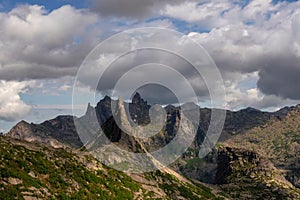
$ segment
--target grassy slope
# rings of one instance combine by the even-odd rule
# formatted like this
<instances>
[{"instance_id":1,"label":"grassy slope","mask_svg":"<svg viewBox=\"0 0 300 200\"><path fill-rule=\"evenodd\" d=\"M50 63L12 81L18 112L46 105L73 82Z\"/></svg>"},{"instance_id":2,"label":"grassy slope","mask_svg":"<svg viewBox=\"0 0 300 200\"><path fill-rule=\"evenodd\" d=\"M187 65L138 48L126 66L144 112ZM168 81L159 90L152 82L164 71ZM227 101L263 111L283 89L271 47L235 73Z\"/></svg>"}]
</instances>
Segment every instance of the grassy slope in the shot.
<instances>
[{"instance_id":1,"label":"grassy slope","mask_svg":"<svg viewBox=\"0 0 300 200\"><path fill-rule=\"evenodd\" d=\"M42 199L156 199L174 199L180 197L184 199L222 199L215 196L209 188L197 183L189 183L183 182L171 175L161 171L139 175L130 175L111 169L106 168L87 154L83 152L76 152L72 150L55 149L1 137L0 140L0 158L1 162L0 167L0 199L25 199L30 196Z\"/></svg>"}]
</instances>

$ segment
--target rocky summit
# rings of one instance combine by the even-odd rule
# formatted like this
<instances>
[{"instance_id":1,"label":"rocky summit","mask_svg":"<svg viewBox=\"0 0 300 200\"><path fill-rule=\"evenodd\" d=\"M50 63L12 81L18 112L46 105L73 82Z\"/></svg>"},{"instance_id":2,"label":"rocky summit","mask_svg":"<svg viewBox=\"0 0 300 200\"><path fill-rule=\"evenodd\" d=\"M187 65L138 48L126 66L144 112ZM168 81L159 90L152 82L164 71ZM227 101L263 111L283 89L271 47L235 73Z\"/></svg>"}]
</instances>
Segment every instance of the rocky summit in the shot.
<instances>
[{"instance_id":1,"label":"rocky summit","mask_svg":"<svg viewBox=\"0 0 300 200\"><path fill-rule=\"evenodd\" d=\"M93 158L87 150L95 150L105 140L128 152L141 153L148 153L159 149L167 145L174 139L185 116L181 114L181 108L171 105L164 107L157 105L152 107L137 93L133 97L131 102L125 102L121 99L113 100L106 95L94 108L89 103L85 115L80 117L66 116L60 116L39 124L29 123L22 121L15 125L5 136L1 137L1 154L2 158L1 171L1 195L7 199L12 196L22 199L85 199L205 199L299 199L299 170L300 106L286 107L276 112L264 112L252 108L248 108L237 111L226 111L226 117L223 131L215 148L204 158L199 158L198 155L209 125L212 109L196 107L200 110L199 122L186 123L183 128L185 136L192 134L192 129L196 130L196 135L192 143L180 157L171 165L151 173L139 174L129 173L131 167L128 163L128 158L110 154L108 149L101 154L108 164L118 161L128 173L123 173L110 169ZM144 139L128 133L134 123L152 130L150 116L152 111L159 111L164 109L166 114L166 122L152 137ZM89 136L84 138L79 136L74 123L80 123ZM151 159L153 165L160 165L157 160ZM198 113L193 109L187 112L193 114ZM137 129L137 134L142 134L142 129Z\"/></svg>"}]
</instances>

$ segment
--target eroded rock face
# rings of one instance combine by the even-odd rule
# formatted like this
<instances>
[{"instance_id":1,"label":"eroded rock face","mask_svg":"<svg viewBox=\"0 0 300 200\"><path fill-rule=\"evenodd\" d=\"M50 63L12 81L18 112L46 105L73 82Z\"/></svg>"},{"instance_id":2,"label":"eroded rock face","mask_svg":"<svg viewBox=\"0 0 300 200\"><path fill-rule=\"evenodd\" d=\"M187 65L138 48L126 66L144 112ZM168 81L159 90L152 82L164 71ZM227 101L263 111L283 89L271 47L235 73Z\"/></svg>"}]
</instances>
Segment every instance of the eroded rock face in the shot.
<instances>
[{"instance_id":1,"label":"eroded rock face","mask_svg":"<svg viewBox=\"0 0 300 200\"><path fill-rule=\"evenodd\" d=\"M141 149L138 146L137 142L134 137L131 136L124 132L122 129L127 130L130 126L130 123L127 117L125 109L124 101L121 99L117 100L115 117L119 124L118 125L115 120L112 116L102 125L102 129L104 132L106 136L111 142L118 143L118 145L122 147L127 150L129 150L135 152L140 152ZM119 125L123 128L121 129Z\"/></svg>"},{"instance_id":2,"label":"eroded rock face","mask_svg":"<svg viewBox=\"0 0 300 200\"><path fill-rule=\"evenodd\" d=\"M98 102L96 108L95 107L97 117L100 125L106 122L112 115L112 113L111 104L113 100L110 97L106 96L102 99L102 100Z\"/></svg>"},{"instance_id":3,"label":"eroded rock face","mask_svg":"<svg viewBox=\"0 0 300 200\"><path fill-rule=\"evenodd\" d=\"M34 125L30 124L25 121L21 121L13 127L7 135L13 138L23 140L27 140L31 137L33 136L34 129Z\"/></svg>"},{"instance_id":4,"label":"eroded rock face","mask_svg":"<svg viewBox=\"0 0 300 200\"><path fill-rule=\"evenodd\" d=\"M132 101L133 102L129 104L129 112L132 119L138 124L146 124L150 123L149 112L149 110L151 106L143 99L141 97L139 93L137 93L133 96Z\"/></svg>"},{"instance_id":5,"label":"eroded rock face","mask_svg":"<svg viewBox=\"0 0 300 200\"><path fill-rule=\"evenodd\" d=\"M268 172L265 174L266 176L270 175L271 171L276 170L272 164L269 160L265 159L255 152L233 147L222 147L218 149L217 164L218 165L217 170L215 183L219 184L223 184L230 183L231 179L231 175L238 173L242 170L244 174L250 173L259 173Z\"/></svg>"},{"instance_id":6,"label":"eroded rock face","mask_svg":"<svg viewBox=\"0 0 300 200\"><path fill-rule=\"evenodd\" d=\"M261 199L259 198L268 199L299 199L299 192L291 183L287 181L279 170L275 168L273 164L268 159L253 151L246 150L241 148L230 147L226 146L227 147L220 147L218 150L217 164L218 164L215 182L220 185L227 193L233 197L238 197L238 199Z\"/></svg>"}]
</instances>

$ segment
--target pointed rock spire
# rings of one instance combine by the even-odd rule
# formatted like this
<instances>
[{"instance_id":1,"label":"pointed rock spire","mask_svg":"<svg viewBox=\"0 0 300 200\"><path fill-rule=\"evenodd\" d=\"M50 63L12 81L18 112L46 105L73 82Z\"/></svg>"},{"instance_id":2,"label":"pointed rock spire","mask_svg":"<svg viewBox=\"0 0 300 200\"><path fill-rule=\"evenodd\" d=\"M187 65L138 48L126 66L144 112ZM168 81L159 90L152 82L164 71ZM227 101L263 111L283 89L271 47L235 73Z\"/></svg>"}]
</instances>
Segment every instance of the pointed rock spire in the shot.
<instances>
[{"instance_id":1,"label":"pointed rock spire","mask_svg":"<svg viewBox=\"0 0 300 200\"><path fill-rule=\"evenodd\" d=\"M133 96L132 101L132 103L137 104L138 104L142 101L143 101L139 93L138 92Z\"/></svg>"},{"instance_id":2,"label":"pointed rock spire","mask_svg":"<svg viewBox=\"0 0 300 200\"><path fill-rule=\"evenodd\" d=\"M110 102L111 100L111 98L110 97L106 95L101 101L104 102Z\"/></svg>"},{"instance_id":3,"label":"pointed rock spire","mask_svg":"<svg viewBox=\"0 0 300 200\"><path fill-rule=\"evenodd\" d=\"M86 114L84 115L89 116L90 116L94 114L95 110L95 108L90 105L92 104L88 103L87 110L86 109Z\"/></svg>"},{"instance_id":4,"label":"pointed rock spire","mask_svg":"<svg viewBox=\"0 0 300 200\"><path fill-rule=\"evenodd\" d=\"M129 116L128 113L127 111L126 113L126 107L125 109L124 101L121 99L123 98L119 98L116 103L115 110L115 118L114 118L120 129L121 129L125 132L127 132L131 130L131 126L129 120L127 116Z\"/></svg>"}]
</instances>

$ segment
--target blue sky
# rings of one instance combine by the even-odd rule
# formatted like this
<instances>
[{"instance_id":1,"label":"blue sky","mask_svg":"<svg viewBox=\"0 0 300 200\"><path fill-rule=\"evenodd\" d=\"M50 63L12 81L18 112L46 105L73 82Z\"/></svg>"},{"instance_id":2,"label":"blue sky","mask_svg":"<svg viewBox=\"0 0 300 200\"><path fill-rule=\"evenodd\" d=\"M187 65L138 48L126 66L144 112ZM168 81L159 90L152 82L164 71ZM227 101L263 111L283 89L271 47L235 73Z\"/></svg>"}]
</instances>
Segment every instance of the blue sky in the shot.
<instances>
[{"instance_id":1,"label":"blue sky","mask_svg":"<svg viewBox=\"0 0 300 200\"><path fill-rule=\"evenodd\" d=\"M226 88L227 97L226 108L235 110L250 106L265 110L275 110L281 107L298 104L300 97L298 90L300 69L299 65L300 61L300 5L299 1L260 0L252 1L218 0L214 1L180 0L168 0L164 1L154 0L149 4L149 0L125 0L121 2L117 0L104 0L98 1L90 0L82 1L78 0L26 1L5 0L0 2L0 26L1 32L0 45L5 47L0 49L0 94L0 125L0 129L9 130L12 125L23 119L34 122L40 122L60 114L72 114L72 89L77 71L82 62L92 49L102 41L112 35L128 29L140 27L160 27L174 29L188 36L200 44L214 60L222 74ZM85 109L86 98L82 98L82 104L76 105L78 109ZM88 81L82 84L84 89L88 90ZM125 44L120 43L116 45L117 50ZM203 99L207 98L203 92Z\"/></svg>"},{"instance_id":2,"label":"blue sky","mask_svg":"<svg viewBox=\"0 0 300 200\"><path fill-rule=\"evenodd\" d=\"M3 11L9 11L19 5L26 4L31 4L29 5L35 4L44 6L47 9L45 10L51 11L60 7L64 5L69 4L77 8L88 8L91 2L87 0L45 0L30 0L26 1L10 0L3 0L2 2L1 0L2 10Z\"/></svg>"}]
</instances>

